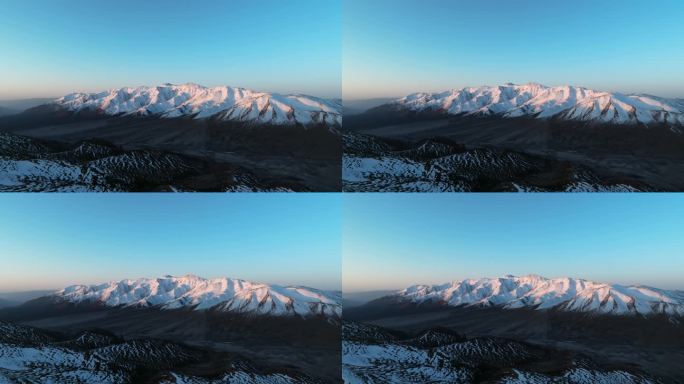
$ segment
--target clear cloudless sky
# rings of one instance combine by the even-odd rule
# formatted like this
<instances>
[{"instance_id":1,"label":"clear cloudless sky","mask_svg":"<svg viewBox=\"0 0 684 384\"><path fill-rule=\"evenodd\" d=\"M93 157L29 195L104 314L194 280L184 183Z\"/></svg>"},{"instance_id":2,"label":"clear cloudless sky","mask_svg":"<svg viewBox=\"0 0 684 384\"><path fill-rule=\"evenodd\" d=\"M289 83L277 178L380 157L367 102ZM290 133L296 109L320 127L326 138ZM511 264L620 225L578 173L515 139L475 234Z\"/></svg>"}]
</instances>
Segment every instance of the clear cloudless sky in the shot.
<instances>
[{"instance_id":1,"label":"clear cloudless sky","mask_svg":"<svg viewBox=\"0 0 684 384\"><path fill-rule=\"evenodd\" d=\"M357 99L403 95L420 91L440 91L467 86L496 85L508 82L519 83L536 82L551 86L568 84L608 91L641 92L668 97L684 97L684 2L680 0L553 0L458 0L343 0L343 99Z\"/></svg>"},{"instance_id":2,"label":"clear cloudless sky","mask_svg":"<svg viewBox=\"0 0 684 384\"><path fill-rule=\"evenodd\" d=\"M303 285L324 289L341 289L341 198L332 194L250 194L219 195L205 194L56 194L52 195L4 194L0 199L0 292L40 289L57 289L72 284L90 284L129 278L192 274L204 277L235 277L257 282Z\"/></svg>"},{"instance_id":3,"label":"clear cloudless sky","mask_svg":"<svg viewBox=\"0 0 684 384\"><path fill-rule=\"evenodd\" d=\"M138 0L99 1L87 0L3 0L0 9L0 99L36 97L54 97L75 91L98 91L117 87L192 82L209 86L222 85L241 86L256 90L286 93L295 92L324 97L341 97L341 0L200 0L190 1Z\"/></svg>"},{"instance_id":4,"label":"clear cloudless sky","mask_svg":"<svg viewBox=\"0 0 684 384\"><path fill-rule=\"evenodd\" d=\"M536 274L551 278L565 276L623 284L641 284L668 289L684 289L684 195L678 194L612 194L375 194L371 195L347 194L343 196L343 291L353 292L383 289L401 289L414 284L438 284L461 279Z\"/></svg>"}]
</instances>

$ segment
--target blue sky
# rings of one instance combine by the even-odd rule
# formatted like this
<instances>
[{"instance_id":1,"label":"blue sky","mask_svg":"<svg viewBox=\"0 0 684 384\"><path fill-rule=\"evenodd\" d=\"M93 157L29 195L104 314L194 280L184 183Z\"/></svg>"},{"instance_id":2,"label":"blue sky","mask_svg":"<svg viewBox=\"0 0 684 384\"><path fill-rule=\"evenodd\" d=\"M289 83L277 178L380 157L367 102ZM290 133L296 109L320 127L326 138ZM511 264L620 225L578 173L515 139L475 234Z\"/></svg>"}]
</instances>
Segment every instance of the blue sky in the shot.
<instances>
[{"instance_id":1,"label":"blue sky","mask_svg":"<svg viewBox=\"0 0 684 384\"><path fill-rule=\"evenodd\" d=\"M518 83L537 82L548 85L572 84L609 91L642 92L671 97L684 97L684 21L684 2L677 0L640 1L636 0L520 0L458 0L345 0L343 4L343 98L350 99L390 96L399 96L418 91L438 91L465 86L494 85L510 82Z\"/></svg>"},{"instance_id":2,"label":"blue sky","mask_svg":"<svg viewBox=\"0 0 684 384\"><path fill-rule=\"evenodd\" d=\"M275 92L299 92L325 97L340 97L341 67L341 0L259 0L199 0L195 1L131 0L105 1L79 0L5 0L0 7L0 99L59 96L72 91L98 91L114 87L192 82L207 85L230 85Z\"/></svg>"},{"instance_id":3,"label":"blue sky","mask_svg":"<svg viewBox=\"0 0 684 384\"><path fill-rule=\"evenodd\" d=\"M401 289L413 284L434 284L467 278L536 274L548 277L570 276L598 281L628 284L641 284L670 289L684 289L684 195L678 194L521 194L344 194L343 202L343 290L349 292L382 289Z\"/></svg>"},{"instance_id":4,"label":"blue sky","mask_svg":"<svg viewBox=\"0 0 684 384\"><path fill-rule=\"evenodd\" d=\"M348 194L204 194L200 195L140 194L2 194L0 201L0 292L21 290L58 288L75 283L94 283L116 279L191 273L206 277L227 276L272 283L307 285L320 288L353 291L402 288L415 283L440 283L464 278L534 273L549 277L567 276L627 284L644 284L663 288L684 289L684 222L684 197L680 194Z\"/></svg>"},{"instance_id":5,"label":"blue sky","mask_svg":"<svg viewBox=\"0 0 684 384\"><path fill-rule=\"evenodd\" d=\"M332 194L197 194L170 195L166 194L2 194L0 200L0 291L61 288L73 283L95 283L126 278L153 277L191 273L205 277L236 277L259 282L304 285L326 289L340 289L341 251L341 198Z\"/></svg>"}]
</instances>

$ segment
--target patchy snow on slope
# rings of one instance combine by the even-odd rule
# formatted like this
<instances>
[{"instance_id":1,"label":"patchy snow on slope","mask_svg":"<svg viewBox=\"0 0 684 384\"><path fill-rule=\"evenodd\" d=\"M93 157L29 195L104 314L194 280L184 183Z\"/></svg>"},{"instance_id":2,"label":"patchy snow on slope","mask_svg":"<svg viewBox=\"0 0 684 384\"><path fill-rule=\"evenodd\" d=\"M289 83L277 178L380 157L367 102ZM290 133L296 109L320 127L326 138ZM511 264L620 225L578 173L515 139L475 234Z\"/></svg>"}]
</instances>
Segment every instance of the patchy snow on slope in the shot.
<instances>
[{"instance_id":1,"label":"patchy snow on slope","mask_svg":"<svg viewBox=\"0 0 684 384\"><path fill-rule=\"evenodd\" d=\"M472 375L467 368L456 368L447 363L448 359L439 354L431 354L427 351L404 345L394 344L386 344L372 345L355 342L343 341L342 346L342 373L344 383L469 383Z\"/></svg>"},{"instance_id":2,"label":"patchy snow on slope","mask_svg":"<svg viewBox=\"0 0 684 384\"><path fill-rule=\"evenodd\" d=\"M27 191L86 192L101 191L105 189L95 183L94 177L97 177L97 173L85 168L64 161L40 159L26 160L17 160L0 156L0 191Z\"/></svg>"},{"instance_id":3,"label":"patchy snow on slope","mask_svg":"<svg viewBox=\"0 0 684 384\"><path fill-rule=\"evenodd\" d=\"M515 370L513 375L501 381L502 384L553 384L557 383L578 384L654 384L651 380L639 377L624 371L614 371L604 372L580 368L574 368L567 372L561 377L551 377L543 374L526 372Z\"/></svg>"},{"instance_id":4,"label":"patchy snow on slope","mask_svg":"<svg viewBox=\"0 0 684 384\"><path fill-rule=\"evenodd\" d=\"M404 335L394 336L385 329L371 324L343 322L342 363L342 375L345 383L369 384L374 383L451 383L470 384L482 381L481 373L499 373L499 377L491 376L487 378L486 383L575 384L651 384L656 382L645 376L598 365L584 358L580 359L571 358L564 352L552 352L562 354L562 361L546 361L540 373L536 372L535 362L542 362L548 358L549 349L540 354L540 348L531 344L497 337L478 337L466 339L447 330L429 330L408 338ZM436 337L437 343L423 343L426 334ZM549 369L549 364L556 364L557 370Z\"/></svg>"},{"instance_id":5,"label":"patchy snow on slope","mask_svg":"<svg viewBox=\"0 0 684 384\"><path fill-rule=\"evenodd\" d=\"M172 373L173 380L162 380L159 384L299 384L314 383L310 380L305 378L297 378L278 373L268 374L264 374L236 371L226 374L220 378L212 379L208 379L196 377L190 377L183 375Z\"/></svg>"},{"instance_id":6,"label":"patchy snow on slope","mask_svg":"<svg viewBox=\"0 0 684 384\"><path fill-rule=\"evenodd\" d=\"M24 382L37 383L110 383L114 384L126 381L125 377L117 373L101 370L96 368L106 365L106 360L101 360L97 357L93 356L86 357L83 353L67 349L47 346L37 347L20 347L0 343L0 384L5 380L10 383Z\"/></svg>"},{"instance_id":7,"label":"patchy snow on slope","mask_svg":"<svg viewBox=\"0 0 684 384\"><path fill-rule=\"evenodd\" d=\"M466 185L451 182L434 167L426 167L424 163L419 162L397 156L369 157L361 157L344 155L342 161L342 178L346 191L404 192L460 192L469 190Z\"/></svg>"}]
</instances>

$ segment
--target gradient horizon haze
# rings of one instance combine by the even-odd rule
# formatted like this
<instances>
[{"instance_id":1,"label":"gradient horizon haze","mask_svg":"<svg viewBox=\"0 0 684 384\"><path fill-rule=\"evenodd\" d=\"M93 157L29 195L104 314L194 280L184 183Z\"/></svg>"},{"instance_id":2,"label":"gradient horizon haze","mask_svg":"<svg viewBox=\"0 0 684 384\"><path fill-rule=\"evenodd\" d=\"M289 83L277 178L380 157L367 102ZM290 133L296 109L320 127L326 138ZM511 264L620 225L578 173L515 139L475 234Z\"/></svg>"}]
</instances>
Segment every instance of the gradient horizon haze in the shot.
<instances>
[{"instance_id":1,"label":"gradient horizon haze","mask_svg":"<svg viewBox=\"0 0 684 384\"><path fill-rule=\"evenodd\" d=\"M542 0L507 1L453 0L344 0L343 5L343 100L354 100L385 97L401 97L416 92L437 92L469 86L500 85L509 82L519 84L534 82L550 86L571 85L592 88L600 91L653 94L657 96L684 98L684 22L684 2L676 0L662 0L646 2L610 0L603 1L579 0L546 1Z\"/></svg>"},{"instance_id":2,"label":"gradient horizon haze","mask_svg":"<svg viewBox=\"0 0 684 384\"><path fill-rule=\"evenodd\" d=\"M382 194L344 194L343 199L343 292L349 293L379 290L398 290L417 284L440 284L463 279L535 274L549 278L570 277L608 283L645 285L665 289L684 289L684 235L684 197L680 194L521 194Z\"/></svg>"},{"instance_id":3,"label":"gradient horizon haze","mask_svg":"<svg viewBox=\"0 0 684 384\"><path fill-rule=\"evenodd\" d=\"M73 284L94 284L125 279L192 274L207 278L219 277L239 278L260 283L309 286L314 288L339 290L341 286L341 207L339 198L331 194L207 194L188 196L173 194L21 194L4 194L0 202L0 292L52 289L60 289Z\"/></svg>"},{"instance_id":4,"label":"gradient horizon haze","mask_svg":"<svg viewBox=\"0 0 684 384\"><path fill-rule=\"evenodd\" d=\"M53 1L47 0L5 0L0 9L0 99L46 98L59 97L72 92L98 92L112 88L160 85L166 83L196 83L206 86L226 85L259 91L283 93L302 93L320 97L339 98L341 90L341 0L295 0L286 2L275 0L250 1L246 0L202 0L191 2L122 0L113 2L78 0Z\"/></svg>"}]
</instances>

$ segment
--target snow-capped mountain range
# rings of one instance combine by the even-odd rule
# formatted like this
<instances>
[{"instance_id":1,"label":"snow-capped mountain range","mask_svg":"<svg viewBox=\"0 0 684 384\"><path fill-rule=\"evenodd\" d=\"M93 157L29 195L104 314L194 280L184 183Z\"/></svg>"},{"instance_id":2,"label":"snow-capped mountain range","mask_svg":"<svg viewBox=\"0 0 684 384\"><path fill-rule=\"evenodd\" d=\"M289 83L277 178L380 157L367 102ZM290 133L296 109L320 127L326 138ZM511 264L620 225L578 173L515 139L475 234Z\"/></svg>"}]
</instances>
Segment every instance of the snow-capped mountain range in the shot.
<instances>
[{"instance_id":1,"label":"snow-capped mountain range","mask_svg":"<svg viewBox=\"0 0 684 384\"><path fill-rule=\"evenodd\" d=\"M301 317L322 316L337 318L341 317L341 292L319 290L307 287L270 285L229 278L219 278L207 279L192 275L186 275L181 277L168 276L161 278L143 278L132 280L124 280L94 285L73 285L56 292L51 297L56 300L77 303L98 303L112 307L154 307L162 309L174 309L211 310L236 313L279 316L297 316Z\"/></svg>"},{"instance_id":2,"label":"snow-capped mountain range","mask_svg":"<svg viewBox=\"0 0 684 384\"><path fill-rule=\"evenodd\" d=\"M303 95L283 95L275 93L258 92L247 89L225 86L209 87L188 83L179 85L167 84L152 87L144 86L113 89L97 93L72 93L56 100L51 104L76 112L86 110L97 111L110 115L158 116L163 118L192 117L196 119L211 118L226 121L235 121L264 124L285 125L302 125L323 124L329 126L340 126L342 122L342 106L340 100L331 100Z\"/></svg>"},{"instance_id":3,"label":"snow-capped mountain range","mask_svg":"<svg viewBox=\"0 0 684 384\"><path fill-rule=\"evenodd\" d=\"M496 116L509 118L527 116L538 118L556 118L565 120L621 124L652 124L661 123L671 125L684 125L684 99L670 99L644 94L626 94L605 92L567 85L563 86L550 87L534 83L519 85L509 83L498 86L469 87L437 93L415 93L394 101L391 105L398 108L416 111L440 111L455 115Z\"/></svg>"},{"instance_id":4,"label":"snow-capped mountain range","mask_svg":"<svg viewBox=\"0 0 684 384\"><path fill-rule=\"evenodd\" d=\"M436 302L452 306L496 306L509 309L518 308L531 308L539 310L551 309L565 311L601 314L626 315L640 315L647 316L661 314L672 316L684 316L684 291L671 291L643 286L629 286L601 283L567 277L550 279L535 275L530 275L522 277L508 276L498 278L486 278L457 281L440 285L415 285L394 294L391 298L416 303Z\"/></svg>"}]
</instances>

